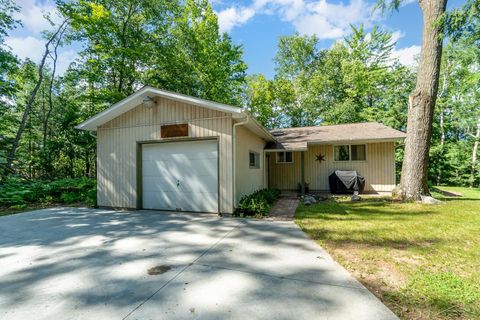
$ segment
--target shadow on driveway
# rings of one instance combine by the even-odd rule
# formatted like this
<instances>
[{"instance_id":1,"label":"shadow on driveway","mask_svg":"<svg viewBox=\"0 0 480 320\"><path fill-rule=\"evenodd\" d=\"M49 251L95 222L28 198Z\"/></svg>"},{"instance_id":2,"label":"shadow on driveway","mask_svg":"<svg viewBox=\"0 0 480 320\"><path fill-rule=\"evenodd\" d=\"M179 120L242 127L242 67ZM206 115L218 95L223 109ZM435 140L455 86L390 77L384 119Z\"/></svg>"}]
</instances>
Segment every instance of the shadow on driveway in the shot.
<instances>
[{"instance_id":1,"label":"shadow on driveway","mask_svg":"<svg viewBox=\"0 0 480 320\"><path fill-rule=\"evenodd\" d=\"M56 208L0 217L0 319L242 319L392 319L396 318L386 307L311 240L292 222L279 222L221 218L209 215L199 215L142 211L127 212L76 208ZM169 266L167 272L150 276L147 271L155 266Z\"/></svg>"}]
</instances>

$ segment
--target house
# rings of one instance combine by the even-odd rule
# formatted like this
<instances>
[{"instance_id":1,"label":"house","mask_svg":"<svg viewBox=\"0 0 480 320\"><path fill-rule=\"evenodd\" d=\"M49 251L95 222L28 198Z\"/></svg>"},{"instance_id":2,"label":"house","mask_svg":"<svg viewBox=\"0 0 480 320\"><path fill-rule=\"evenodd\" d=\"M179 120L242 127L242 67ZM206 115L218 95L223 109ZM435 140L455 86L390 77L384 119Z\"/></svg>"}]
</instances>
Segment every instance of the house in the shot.
<instances>
[{"instance_id":1,"label":"house","mask_svg":"<svg viewBox=\"0 0 480 320\"><path fill-rule=\"evenodd\" d=\"M283 129L268 131L241 108L196 98L151 87L145 87L77 126L78 129L96 132L97 142L97 200L98 206L203 212L232 213L242 196L264 187L275 187L285 190L297 189L299 182L307 182L311 190L328 190L328 175L337 169L356 170L365 177L367 191L391 191L395 185L395 142L404 139L404 133L377 123L370 123Z\"/></svg>"}]
</instances>

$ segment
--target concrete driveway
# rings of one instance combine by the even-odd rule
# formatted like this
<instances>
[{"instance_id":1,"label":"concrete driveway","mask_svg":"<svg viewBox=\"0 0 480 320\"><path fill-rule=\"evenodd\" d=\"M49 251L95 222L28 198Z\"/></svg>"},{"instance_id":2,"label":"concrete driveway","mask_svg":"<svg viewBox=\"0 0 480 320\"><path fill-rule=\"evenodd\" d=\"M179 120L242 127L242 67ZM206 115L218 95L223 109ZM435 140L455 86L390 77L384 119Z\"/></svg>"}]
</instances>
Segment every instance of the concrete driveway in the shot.
<instances>
[{"instance_id":1,"label":"concrete driveway","mask_svg":"<svg viewBox=\"0 0 480 320\"><path fill-rule=\"evenodd\" d=\"M0 217L0 319L274 319L396 319L395 315L312 241L292 222L259 221L208 216L147 211L124 212L75 208L56 208ZM147 269L158 267L159 274L149 275Z\"/></svg>"}]
</instances>

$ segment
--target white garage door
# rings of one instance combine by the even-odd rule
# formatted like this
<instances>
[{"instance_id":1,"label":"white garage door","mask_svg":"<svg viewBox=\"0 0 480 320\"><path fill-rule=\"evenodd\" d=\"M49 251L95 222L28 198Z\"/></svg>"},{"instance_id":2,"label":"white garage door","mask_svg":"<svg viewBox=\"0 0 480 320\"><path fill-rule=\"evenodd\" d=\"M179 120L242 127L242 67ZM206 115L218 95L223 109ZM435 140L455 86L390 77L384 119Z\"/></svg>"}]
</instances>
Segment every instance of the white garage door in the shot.
<instances>
[{"instance_id":1,"label":"white garage door","mask_svg":"<svg viewBox=\"0 0 480 320\"><path fill-rule=\"evenodd\" d=\"M205 141L173 142L153 144L146 144L142 145L143 195L143 209L175 210L202 212L218 212L218 153L216 141L207 140Z\"/></svg>"}]
</instances>

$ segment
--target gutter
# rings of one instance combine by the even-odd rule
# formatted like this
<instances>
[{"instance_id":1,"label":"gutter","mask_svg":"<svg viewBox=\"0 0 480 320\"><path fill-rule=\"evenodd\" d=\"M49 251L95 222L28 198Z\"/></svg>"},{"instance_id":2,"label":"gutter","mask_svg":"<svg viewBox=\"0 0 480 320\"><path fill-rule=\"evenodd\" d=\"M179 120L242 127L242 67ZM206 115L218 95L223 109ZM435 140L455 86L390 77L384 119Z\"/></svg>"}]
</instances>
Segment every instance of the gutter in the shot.
<instances>
[{"instance_id":1,"label":"gutter","mask_svg":"<svg viewBox=\"0 0 480 320\"><path fill-rule=\"evenodd\" d=\"M239 126L247 124L251 118L247 115L246 115L244 120L233 124L232 139L232 155L233 153L232 160L232 167L233 179L232 177L233 184L232 188L233 192L233 206L235 209L236 203L236 127Z\"/></svg>"}]
</instances>

